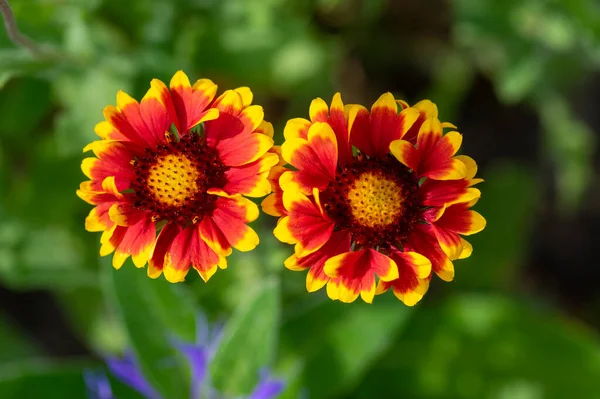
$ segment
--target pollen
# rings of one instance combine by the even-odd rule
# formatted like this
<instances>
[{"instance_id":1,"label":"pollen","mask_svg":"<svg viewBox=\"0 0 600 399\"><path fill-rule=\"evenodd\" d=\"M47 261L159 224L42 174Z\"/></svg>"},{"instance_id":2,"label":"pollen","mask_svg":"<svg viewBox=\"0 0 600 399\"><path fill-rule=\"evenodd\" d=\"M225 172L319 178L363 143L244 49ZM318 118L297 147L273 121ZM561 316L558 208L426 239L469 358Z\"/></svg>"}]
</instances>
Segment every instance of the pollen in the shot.
<instances>
[{"instance_id":1,"label":"pollen","mask_svg":"<svg viewBox=\"0 0 600 399\"><path fill-rule=\"evenodd\" d=\"M198 190L197 183L200 174L194 163L183 154L169 154L155 160L155 164L150 169L147 179L147 184L150 192L155 196L156 200L167 206L177 207L183 205L196 194Z\"/></svg>"},{"instance_id":2,"label":"pollen","mask_svg":"<svg viewBox=\"0 0 600 399\"><path fill-rule=\"evenodd\" d=\"M377 173L365 172L355 179L353 185L349 190L347 194L347 201L352 215L357 223L364 226L373 227L384 227L394 223L398 216L403 211L403 204L404 200L401 194L402 189L395 181Z\"/></svg>"},{"instance_id":3,"label":"pollen","mask_svg":"<svg viewBox=\"0 0 600 399\"><path fill-rule=\"evenodd\" d=\"M140 210L150 212L154 221L169 221L177 223L183 227L197 223L206 214L212 212L217 196L208 193L207 190L214 187L223 187L227 182L225 174L228 168L221 163L217 151L206 145L205 141L196 134L187 134L178 140L174 140L160 145L154 150L147 150L145 154L135 159L134 168L137 176L131 187L134 197L132 201L135 207Z\"/></svg>"},{"instance_id":4,"label":"pollen","mask_svg":"<svg viewBox=\"0 0 600 399\"><path fill-rule=\"evenodd\" d=\"M417 199L418 182L406 167L393 158L378 159L359 157L349 164L336 170L336 177L321 194L321 203L326 213L335 223L338 229L346 231L351 234L355 245L370 247L380 247L389 243L400 244L405 242L416 225L422 218L422 211Z\"/></svg>"}]
</instances>

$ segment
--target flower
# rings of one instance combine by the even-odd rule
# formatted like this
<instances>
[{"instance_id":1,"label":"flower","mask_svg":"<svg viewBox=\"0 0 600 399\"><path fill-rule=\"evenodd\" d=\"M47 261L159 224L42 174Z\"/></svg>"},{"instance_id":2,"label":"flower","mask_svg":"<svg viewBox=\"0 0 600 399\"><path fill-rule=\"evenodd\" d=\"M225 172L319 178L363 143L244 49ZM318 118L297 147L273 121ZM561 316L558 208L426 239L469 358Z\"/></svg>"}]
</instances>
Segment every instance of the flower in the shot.
<instances>
[{"instance_id":1,"label":"flower","mask_svg":"<svg viewBox=\"0 0 600 399\"><path fill-rule=\"evenodd\" d=\"M190 391L190 399L205 397L220 399L225 397L211 386L208 370L209 365L220 341L220 329L209 330L204 318L200 318L198 325L198 335L196 343L173 342L174 346L184 357L188 362L192 375L192 383ZM107 359L107 365L109 370L114 377L140 394L146 399L161 399L161 397L143 375L135 357L132 353L128 353L122 358L111 357ZM266 370L261 370L259 381L250 394L246 399L273 399L283 392L285 386L283 381L272 378ZM115 399L106 375L102 373L86 370L84 374L84 378L90 399Z\"/></svg>"},{"instance_id":2,"label":"flower","mask_svg":"<svg viewBox=\"0 0 600 399\"><path fill-rule=\"evenodd\" d=\"M273 234L282 242L295 245L295 253L284 262L290 270L308 270L306 285L308 291L313 292L325 286L329 298L351 303L360 295L365 302L372 303L375 294L382 294L391 288L396 297L409 306L416 304L427 291L433 272L447 282L454 278L453 260L469 257L473 247L461 236L477 233L485 227L485 219L478 213L470 209L481 195L480 191L472 186L483 180L475 178L477 164L469 157L456 154L462 142L462 135L455 131L443 132L446 128L456 129L452 124L439 122L437 106L427 99L411 107L403 101L396 101L391 93L383 94L369 110L359 105L344 105L339 93L334 96L330 108L320 97L310 104L310 120L299 118L289 120L284 131L285 141L281 149L283 160L292 166L270 172L275 191L263 201L262 206L266 213L280 217Z\"/></svg>"},{"instance_id":3,"label":"flower","mask_svg":"<svg viewBox=\"0 0 600 399\"><path fill-rule=\"evenodd\" d=\"M200 79L193 86L183 71L178 71L171 80L169 89L162 81L153 79L150 88L140 103L122 91L117 92L116 106L107 106L104 110L105 121L98 124L95 129L101 139L86 146L83 152L92 151L95 156L83 159L82 170L90 180L82 183L77 195L94 206L84 224L88 231L102 231L100 254L104 256L114 252L112 265L118 270L130 255L137 268L148 264L148 275L155 279L163 273L169 282L183 281L191 265L206 282L219 268L227 268L226 258L232 251L232 247L242 251L252 250L258 245L259 237L247 224L258 218L258 207L246 197L261 197L270 194L269 171L279 160L276 153L271 152L273 131L272 124L263 120L263 107L252 105L253 93L246 87L226 91L216 98L217 86L209 79Z\"/></svg>"}]
</instances>

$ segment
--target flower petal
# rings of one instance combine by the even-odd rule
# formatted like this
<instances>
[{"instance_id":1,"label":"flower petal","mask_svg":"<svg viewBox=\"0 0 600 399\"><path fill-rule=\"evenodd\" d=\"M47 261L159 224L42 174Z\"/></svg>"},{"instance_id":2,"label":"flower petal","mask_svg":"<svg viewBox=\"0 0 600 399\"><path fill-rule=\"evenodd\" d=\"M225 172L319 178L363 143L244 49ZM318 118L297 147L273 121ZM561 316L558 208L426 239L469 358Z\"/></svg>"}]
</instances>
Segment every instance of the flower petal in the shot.
<instances>
[{"instance_id":1,"label":"flower petal","mask_svg":"<svg viewBox=\"0 0 600 399\"><path fill-rule=\"evenodd\" d=\"M117 189L121 191L128 189L132 181L136 178L136 174L130 162L134 159L134 155L127 146L122 143L114 141L102 140L91 143L84 148L84 151L92 150L98 158L85 158L82 163L82 170L86 176L93 180L101 182L107 177L114 176Z\"/></svg>"},{"instance_id":2,"label":"flower petal","mask_svg":"<svg viewBox=\"0 0 600 399\"><path fill-rule=\"evenodd\" d=\"M420 129L417 139L417 146L419 149L420 156L422 160L429 158L434 149L442 137L442 129L440 121L436 118L430 118L425 120Z\"/></svg>"},{"instance_id":3,"label":"flower petal","mask_svg":"<svg viewBox=\"0 0 600 399\"><path fill-rule=\"evenodd\" d=\"M463 235L471 235L482 231L486 225L486 220L478 212L468 209L468 204L458 204L447 207L442 215L435 223L436 227L451 231Z\"/></svg>"},{"instance_id":4,"label":"flower petal","mask_svg":"<svg viewBox=\"0 0 600 399\"><path fill-rule=\"evenodd\" d=\"M250 88L248 87L239 87L235 89L234 89L240 96L242 99L242 105L245 107L249 106L252 103L253 99L253 94Z\"/></svg>"},{"instance_id":5,"label":"flower petal","mask_svg":"<svg viewBox=\"0 0 600 399\"><path fill-rule=\"evenodd\" d=\"M449 259L452 260L458 259L463 250L463 245L460 236L456 233L452 231L441 228L437 228L435 224L432 225L432 229L438 241L440 246Z\"/></svg>"},{"instance_id":6,"label":"flower petal","mask_svg":"<svg viewBox=\"0 0 600 399\"><path fill-rule=\"evenodd\" d=\"M227 238L216 224L211 217L204 217L199 226L201 238L205 241L208 246L219 255L224 256L228 256L232 253L232 248L227 239Z\"/></svg>"},{"instance_id":7,"label":"flower petal","mask_svg":"<svg viewBox=\"0 0 600 399\"><path fill-rule=\"evenodd\" d=\"M329 111L327 103L321 98L315 98L311 103L309 108L309 112L310 118L312 122L326 122L329 115Z\"/></svg>"},{"instance_id":8,"label":"flower petal","mask_svg":"<svg viewBox=\"0 0 600 399\"><path fill-rule=\"evenodd\" d=\"M127 385L148 399L157 399L161 397L156 393L151 385L142 374L139 367L136 363L135 359L131 353L129 353L122 359L111 357L107 358L107 365L112 375L116 377L120 381Z\"/></svg>"},{"instance_id":9,"label":"flower petal","mask_svg":"<svg viewBox=\"0 0 600 399\"><path fill-rule=\"evenodd\" d=\"M230 195L236 194L240 194L252 197L262 197L270 193L272 189L269 177L269 173L271 168L278 163L279 158L276 154L268 153L259 159L251 163L238 167L233 167L224 172L228 182L222 189Z\"/></svg>"},{"instance_id":10,"label":"flower petal","mask_svg":"<svg viewBox=\"0 0 600 399\"><path fill-rule=\"evenodd\" d=\"M100 137L105 140L106 140L130 141L126 136L122 134L116 129L107 121L102 121L95 125L94 132Z\"/></svg>"},{"instance_id":11,"label":"flower petal","mask_svg":"<svg viewBox=\"0 0 600 399\"><path fill-rule=\"evenodd\" d=\"M296 180L303 188L305 192L311 192L313 187L324 189L336 175L336 170L338 158L338 152L337 141L334 133L328 124L319 122L312 125L309 130L307 140L299 138L286 140L282 147L282 156L289 163L298 169Z\"/></svg>"},{"instance_id":12,"label":"flower petal","mask_svg":"<svg viewBox=\"0 0 600 399\"><path fill-rule=\"evenodd\" d=\"M396 297L402 301L406 306L413 306L421 299L428 289L429 283L429 277L432 265L429 259L419 253L413 252L401 252L396 250L392 250L391 257L397 265L399 277L387 283L381 279L377 288L377 293L381 293L391 286Z\"/></svg>"},{"instance_id":13,"label":"flower petal","mask_svg":"<svg viewBox=\"0 0 600 399\"><path fill-rule=\"evenodd\" d=\"M345 107L342 101L340 93L338 91L333 97L329 114L328 122L336 135L338 147L338 156L340 164L345 164L351 161L353 156L352 149L350 142L350 132L347 121Z\"/></svg>"},{"instance_id":14,"label":"flower petal","mask_svg":"<svg viewBox=\"0 0 600 399\"><path fill-rule=\"evenodd\" d=\"M323 268L327 259L350 250L351 238L346 232L338 231L333 233L328 241L318 250L308 255L299 257L295 253L283 263L288 269L298 271L304 270L310 268L306 278L306 287L308 292L313 292L319 290L329 281L329 277L324 273Z\"/></svg>"},{"instance_id":15,"label":"flower petal","mask_svg":"<svg viewBox=\"0 0 600 399\"><path fill-rule=\"evenodd\" d=\"M164 267L165 257L167 254L175 237L179 234L181 229L175 223L167 223L162 229L158 235L152 256L149 260L147 273L150 278L157 278L162 274Z\"/></svg>"},{"instance_id":16,"label":"flower petal","mask_svg":"<svg viewBox=\"0 0 600 399\"><path fill-rule=\"evenodd\" d=\"M196 82L192 88L189 79L185 73L180 70L173 77L170 82L170 92L175 112L177 116L174 122L180 135L186 134L192 128L202 121L207 119L207 109L216 94L217 87L213 82L208 79L202 79Z\"/></svg>"},{"instance_id":17,"label":"flower petal","mask_svg":"<svg viewBox=\"0 0 600 399\"><path fill-rule=\"evenodd\" d=\"M359 111L351 125L351 142L363 152L370 157L385 157L389 152L389 147L391 142L402 138L403 136L417 119L419 114L417 110L410 108L403 110L398 114L398 105L391 93L384 93L372 106L368 124L368 129L365 129L364 113Z\"/></svg>"},{"instance_id":18,"label":"flower petal","mask_svg":"<svg viewBox=\"0 0 600 399\"><path fill-rule=\"evenodd\" d=\"M282 174L287 171L287 168L280 166L274 166L270 171L268 179L270 182L271 187L274 192L263 200L261 204L262 209L266 214L277 217L282 216L287 213L283 203L283 190L279 184L279 180Z\"/></svg>"},{"instance_id":19,"label":"flower petal","mask_svg":"<svg viewBox=\"0 0 600 399\"><path fill-rule=\"evenodd\" d=\"M168 252L166 253L163 270L165 277L168 281L173 283L180 282L184 280L191 266L200 272L207 272L215 269L220 260L219 256L207 246L201 238L198 225L193 225L182 229L173 240Z\"/></svg>"},{"instance_id":20,"label":"flower petal","mask_svg":"<svg viewBox=\"0 0 600 399\"><path fill-rule=\"evenodd\" d=\"M419 163L420 159L418 150L410 142L403 140L394 140L390 145L390 151L395 158L404 165L410 169L417 171L419 167Z\"/></svg>"},{"instance_id":21,"label":"flower petal","mask_svg":"<svg viewBox=\"0 0 600 399\"><path fill-rule=\"evenodd\" d=\"M86 218L85 223L85 227L86 231L95 232L103 231L111 227L114 223L110 218L108 213L110 208L114 203L112 202L104 202L93 208L90 212Z\"/></svg>"},{"instance_id":22,"label":"flower petal","mask_svg":"<svg viewBox=\"0 0 600 399\"><path fill-rule=\"evenodd\" d=\"M284 381L275 380L270 377L268 372L262 371L260 380L257 385L253 390L248 399L274 399L280 395L283 391L285 387Z\"/></svg>"},{"instance_id":23,"label":"flower petal","mask_svg":"<svg viewBox=\"0 0 600 399\"><path fill-rule=\"evenodd\" d=\"M128 123L147 146L154 147L164 138L164 132L171 126L171 120L166 109L159 100L160 93L151 87L143 99L141 104L123 91L117 92L117 107L121 115L126 119ZM126 134L122 130L121 133Z\"/></svg>"},{"instance_id":24,"label":"flower petal","mask_svg":"<svg viewBox=\"0 0 600 399\"><path fill-rule=\"evenodd\" d=\"M462 141L462 135L457 132L449 132L441 138L429 152L422 153L421 160L418 171L419 176L426 176L438 180L452 180L465 178L467 174L467 167L463 162L452 158L459 148Z\"/></svg>"},{"instance_id":25,"label":"flower petal","mask_svg":"<svg viewBox=\"0 0 600 399\"><path fill-rule=\"evenodd\" d=\"M265 135L258 133L240 134L230 138L219 141L216 147L219 153L219 158L224 165L231 166L241 166L257 160L267 152L273 145L273 139Z\"/></svg>"},{"instance_id":26,"label":"flower petal","mask_svg":"<svg viewBox=\"0 0 600 399\"><path fill-rule=\"evenodd\" d=\"M143 267L151 256L156 237L156 232L155 223L148 218L144 218L136 223L127 227L118 226L108 242L115 248L115 254L113 257L113 267L119 269L130 255L136 267Z\"/></svg>"},{"instance_id":27,"label":"flower petal","mask_svg":"<svg viewBox=\"0 0 600 399\"><path fill-rule=\"evenodd\" d=\"M404 246L406 250L416 252L421 254L428 258L431 261L432 269L443 281L452 281L454 277L454 267L452 262L444 252L440 246L431 226L423 224L419 226L409 240Z\"/></svg>"},{"instance_id":28,"label":"flower petal","mask_svg":"<svg viewBox=\"0 0 600 399\"><path fill-rule=\"evenodd\" d=\"M263 134L271 138L275 137L274 136L274 129L272 123L263 120L261 124L255 130L255 132Z\"/></svg>"},{"instance_id":29,"label":"flower petal","mask_svg":"<svg viewBox=\"0 0 600 399\"><path fill-rule=\"evenodd\" d=\"M464 259L470 257L473 251L473 247L469 242L465 240L461 237L461 241L462 245L463 248L461 253L458 258L459 259Z\"/></svg>"},{"instance_id":30,"label":"flower petal","mask_svg":"<svg viewBox=\"0 0 600 399\"><path fill-rule=\"evenodd\" d=\"M284 128L284 136L285 140L297 138L307 139L308 135L308 130L311 125L310 121L303 118L295 118L288 120Z\"/></svg>"},{"instance_id":31,"label":"flower petal","mask_svg":"<svg viewBox=\"0 0 600 399\"><path fill-rule=\"evenodd\" d=\"M241 196L234 196L229 198L219 198L215 203L216 206L211 216L210 216L215 224L221 231L231 246L241 251L249 251L255 248L259 242L259 238L255 231L245 223L253 221L258 217L259 212L258 207L253 202Z\"/></svg>"},{"instance_id":32,"label":"flower petal","mask_svg":"<svg viewBox=\"0 0 600 399\"><path fill-rule=\"evenodd\" d=\"M333 257L329 259L325 262L324 269L325 274L331 278L336 280L332 287L334 295L342 302L353 302L359 294L365 302L371 303L375 294L375 274L382 280L389 281L398 278L398 270L394 261L388 257L378 252L371 249L347 252ZM328 295L330 290L328 285Z\"/></svg>"},{"instance_id":33,"label":"flower petal","mask_svg":"<svg viewBox=\"0 0 600 399\"><path fill-rule=\"evenodd\" d=\"M317 202L313 202L306 196L298 191L285 191L283 198L284 204L288 212L289 216L280 219L274 231L275 235L280 241L296 245L295 251L298 256L305 256L317 250L321 247L329 240L334 228L334 223L326 217Z\"/></svg>"},{"instance_id":34,"label":"flower petal","mask_svg":"<svg viewBox=\"0 0 600 399\"><path fill-rule=\"evenodd\" d=\"M470 182L465 179L455 180L439 181L427 178L419 188L418 194L421 203L426 206L435 206L433 207L456 204L454 203L466 202L481 196L481 192L477 189L469 187Z\"/></svg>"},{"instance_id":35,"label":"flower petal","mask_svg":"<svg viewBox=\"0 0 600 399\"><path fill-rule=\"evenodd\" d=\"M416 143L418 134L421 126L427 119L432 118L438 118L438 111L437 107L434 103L429 100L423 100L412 106L419 111L419 116L413 125L409 130L404 136L403 139L412 143Z\"/></svg>"},{"instance_id":36,"label":"flower petal","mask_svg":"<svg viewBox=\"0 0 600 399\"><path fill-rule=\"evenodd\" d=\"M470 181L474 179L478 169L478 167L476 163L473 158L470 157L465 155L458 155L453 158L461 162L466 166L467 172L464 178ZM482 182L481 178L476 180L481 180ZM470 184L473 185L473 183Z\"/></svg>"}]
</instances>

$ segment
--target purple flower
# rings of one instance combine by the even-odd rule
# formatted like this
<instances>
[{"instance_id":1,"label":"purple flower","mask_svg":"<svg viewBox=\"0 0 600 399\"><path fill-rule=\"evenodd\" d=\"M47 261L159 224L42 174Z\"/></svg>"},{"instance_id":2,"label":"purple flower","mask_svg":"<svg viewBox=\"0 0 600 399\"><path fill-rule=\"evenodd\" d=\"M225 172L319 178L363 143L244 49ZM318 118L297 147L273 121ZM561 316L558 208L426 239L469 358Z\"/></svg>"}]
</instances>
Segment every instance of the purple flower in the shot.
<instances>
[{"instance_id":1,"label":"purple flower","mask_svg":"<svg viewBox=\"0 0 600 399\"><path fill-rule=\"evenodd\" d=\"M84 370L84 379L88 392L88 397L91 399L113 399L113 396L109 381L105 374L99 372L95 372L90 370Z\"/></svg>"},{"instance_id":2,"label":"purple flower","mask_svg":"<svg viewBox=\"0 0 600 399\"><path fill-rule=\"evenodd\" d=\"M283 381L271 379L267 371L263 370L261 373L261 378L258 384L248 398L249 399L271 399L276 397L284 390L285 386Z\"/></svg>"},{"instance_id":3,"label":"purple flower","mask_svg":"<svg viewBox=\"0 0 600 399\"><path fill-rule=\"evenodd\" d=\"M199 399L202 392L208 392L210 398L220 399L224 397L212 388L207 371L209 365L219 344L222 326L210 329L204 317L200 316L197 325L197 334L196 343L187 343L173 339L173 346L185 357L192 371L192 383L190 393L190 399ZM133 353L128 353L122 358L111 357L107 359L107 366L113 376L139 393L146 399L162 399L143 375ZM86 371L84 377L88 392L89 399L117 399L113 396L107 376L101 373ZM246 399L274 399L282 392L285 386L283 381L272 379L267 371L263 370L260 374L260 381L251 393Z\"/></svg>"}]
</instances>

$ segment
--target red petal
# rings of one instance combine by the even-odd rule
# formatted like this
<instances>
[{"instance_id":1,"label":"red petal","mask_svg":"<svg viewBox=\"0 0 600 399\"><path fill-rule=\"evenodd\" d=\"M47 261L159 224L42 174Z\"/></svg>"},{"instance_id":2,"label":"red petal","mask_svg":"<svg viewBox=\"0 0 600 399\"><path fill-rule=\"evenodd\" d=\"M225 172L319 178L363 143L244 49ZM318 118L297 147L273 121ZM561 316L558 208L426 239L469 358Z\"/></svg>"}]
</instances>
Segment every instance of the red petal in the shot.
<instances>
[{"instance_id":1,"label":"red petal","mask_svg":"<svg viewBox=\"0 0 600 399\"><path fill-rule=\"evenodd\" d=\"M311 192L313 187L324 189L336 175L336 170L338 158L337 143L335 135L328 124L317 122L310 127L307 141L300 138L291 139L287 140L282 146L282 154L284 159L289 163L298 169L295 180L303 186L305 192Z\"/></svg>"},{"instance_id":2,"label":"red petal","mask_svg":"<svg viewBox=\"0 0 600 399\"><path fill-rule=\"evenodd\" d=\"M231 138L222 140L217 143L216 148L219 152L219 158L224 165L231 166L241 166L247 164L256 160L265 154L273 145L273 140L267 136L259 133L254 133L250 134L240 134Z\"/></svg>"},{"instance_id":3,"label":"red petal","mask_svg":"<svg viewBox=\"0 0 600 399\"><path fill-rule=\"evenodd\" d=\"M219 141L233 137L240 134L245 131L245 126L242 120L236 116L221 111L217 119L206 121L204 125L204 129L207 142L210 146L215 147Z\"/></svg>"},{"instance_id":4,"label":"red petal","mask_svg":"<svg viewBox=\"0 0 600 399\"><path fill-rule=\"evenodd\" d=\"M442 206L460 202L464 202L469 201L480 196L480 191L474 188L469 188L469 181L463 179L457 180L439 181L430 179L426 179L419 189L418 195L421 203L426 206Z\"/></svg>"},{"instance_id":5,"label":"red petal","mask_svg":"<svg viewBox=\"0 0 600 399\"><path fill-rule=\"evenodd\" d=\"M452 263L440 246L432 230L431 226L427 225L420 225L411 236L409 240L405 245L405 249L409 251L413 251L421 254L427 257L432 263L432 270L441 278L446 281L452 281L454 277L454 267Z\"/></svg>"},{"instance_id":6,"label":"red petal","mask_svg":"<svg viewBox=\"0 0 600 399\"><path fill-rule=\"evenodd\" d=\"M335 226L333 222L326 218L319 206L303 194L299 192L286 192L284 195L284 204L288 212L288 216L280 220L274 231L275 235L280 241L288 243L297 243L296 248L297 255L306 255L317 250L329 240Z\"/></svg>"},{"instance_id":7,"label":"red petal","mask_svg":"<svg viewBox=\"0 0 600 399\"><path fill-rule=\"evenodd\" d=\"M162 229L157 238L155 247L151 258L148 263L148 275L152 278L157 278L162 272L164 267L165 257L174 239L179 233L180 229L176 224L168 223Z\"/></svg>"},{"instance_id":8,"label":"red petal","mask_svg":"<svg viewBox=\"0 0 600 399\"><path fill-rule=\"evenodd\" d=\"M208 246L212 248L216 253L221 255L226 256L230 255L232 251L231 246L221 230L214 222L211 217L204 217L199 226L201 238L206 242Z\"/></svg>"},{"instance_id":9,"label":"red petal","mask_svg":"<svg viewBox=\"0 0 600 399\"><path fill-rule=\"evenodd\" d=\"M196 83L192 89L189 79L182 71L178 71L171 80L170 85L170 92L176 115L175 124L180 135L185 134L203 118L209 105L213 99L217 90L217 86L208 79L201 80Z\"/></svg>"},{"instance_id":10,"label":"red petal","mask_svg":"<svg viewBox=\"0 0 600 399\"><path fill-rule=\"evenodd\" d=\"M226 171L225 175L227 179L227 183L223 188L224 191L231 195L239 193L251 197L262 197L268 194L272 191L272 187L268 177L270 170L278 161L278 157L274 154L269 153L258 160L240 167L233 167Z\"/></svg>"},{"instance_id":11,"label":"red petal","mask_svg":"<svg viewBox=\"0 0 600 399\"><path fill-rule=\"evenodd\" d=\"M171 282L179 282L184 280L189 270L190 266L192 266L200 271L206 271L216 266L219 262L219 256L207 246L205 242L201 239L199 230L197 225L192 225L181 230L173 240L166 257L163 271L167 280Z\"/></svg>"},{"instance_id":12,"label":"red petal","mask_svg":"<svg viewBox=\"0 0 600 399\"><path fill-rule=\"evenodd\" d=\"M241 251L248 251L253 249L258 245L259 239L255 231L245 224L258 218L258 209L254 203L240 196L235 198L219 198L216 202L216 207L210 217L223 234L231 246Z\"/></svg>"},{"instance_id":13,"label":"red petal","mask_svg":"<svg viewBox=\"0 0 600 399\"><path fill-rule=\"evenodd\" d=\"M409 107L398 114L398 106L391 93L385 93L372 106L367 129L363 110L359 110L351 127L351 142L367 155L371 157L385 157L389 152L390 143L401 138L418 117L418 111Z\"/></svg>"},{"instance_id":14,"label":"red petal","mask_svg":"<svg viewBox=\"0 0 600 399\"><path fill-rule=\"evenodd\" d=\"M464 235L469 235L474 234L483 230L486 224L485 219L478 213L469 209L469 203L461 203L446 208L443 214L435 223L436 227L455 232Z\"/></svg>"},{"instance_id":15,"label":"red petal","mask_svg":"<svg viewBox=\"0 0 600 399\"><path fill-rule=\"evenodd\" d=\"M338 295L340 300L344 302L350 302L354 300L359 292L366 302L371 302L375 292L375 275L385 281L390 281L398 278L398 270L394 261L386 256L371 249L365 249L365 250L346 252L328 259L325 263L324 267L324 271L331 279L338 279Z\"/></svg>"},{"instance_id":16,"label":"red petal","mask_svg":"<svg viewBox=\"0 0 600 399\"><path fill-rule=\"evenodd\" d=\"M150 256L156 237L156 232L155 223L146 218L128 227L118 227L110 240L111 244L116 247L115 254L113 258L113 266L117 268L121 267L124 262L130 254L133 258L134 264L138 267L144 266ZM119 232L117 235L117 229Z\"/></svg>"},{"instance_id":17,"label":"red petal","mask_svg":"<svg viewBox=\"0 0 600 399\"><path fill-rule=\"evenodd\" d=\"M85 150L93 149L99 159L90 158L86 158L82 164L82 168L88 177L101 183L107 177L114 176L117 189L121 191L128 189L130 185L131 181L135 179L136 174L130 163L134 157L130 150L123 144L116 142L108 143L108 145L101 145L107 143L95 142L85 147ZM89 162L89 168L84 163ZM101 149L97 148L99 146L103 147Z\"/></svg>"},{"instance_id":18,"label":"red petal","mask_svg":"<svg viewBox=\"0 0 600 399\"><path fill-rule=\"evenodd\" d=\"M300 270L310 268L307 277L306 283L307 291L313 292L323 287L330 278L322 270L327 259L350 250L351 237L346 233L339 231L333 233L328 241L318 250L306 256L300 257L294 255L287 260L285 264L288 268L295 270Z\"/></svg>"}]
</instances>

